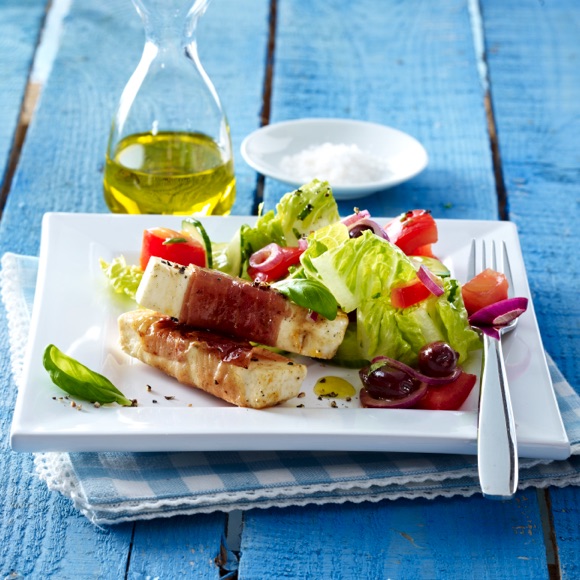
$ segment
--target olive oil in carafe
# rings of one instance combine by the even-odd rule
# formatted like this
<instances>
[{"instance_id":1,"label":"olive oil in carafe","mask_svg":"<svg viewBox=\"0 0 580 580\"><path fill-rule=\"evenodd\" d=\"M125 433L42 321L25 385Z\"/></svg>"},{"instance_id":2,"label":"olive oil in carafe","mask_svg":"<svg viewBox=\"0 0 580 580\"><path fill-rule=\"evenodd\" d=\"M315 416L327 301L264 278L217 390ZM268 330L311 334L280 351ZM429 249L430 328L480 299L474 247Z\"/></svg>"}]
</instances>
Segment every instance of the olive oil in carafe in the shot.
<instances>
[{"instance_id":1,"label":"olive oil in carafe","mask_svg":"<svg viewBox=\"0 0 580 580\"><path fill-rule=\"evenodd\" d=\"M160 132L156 134L146 133L131 135L120 141L112 158L107 154L104 179L105 200L111 211L118 213L143 214L208 215L213 214L224 215L229 214L235 198L235 178L232 160L224 162L219 148L213 139L201 133L169 132Z\"/></svg>"}]
</instances>

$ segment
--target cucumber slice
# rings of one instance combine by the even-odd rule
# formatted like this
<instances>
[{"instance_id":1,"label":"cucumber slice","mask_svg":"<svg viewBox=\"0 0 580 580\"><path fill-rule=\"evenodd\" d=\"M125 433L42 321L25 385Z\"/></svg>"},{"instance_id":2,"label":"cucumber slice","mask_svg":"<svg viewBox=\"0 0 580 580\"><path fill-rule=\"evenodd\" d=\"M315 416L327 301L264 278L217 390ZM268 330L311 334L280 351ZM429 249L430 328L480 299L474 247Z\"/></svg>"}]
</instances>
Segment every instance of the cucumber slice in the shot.
<instances>
[{"instance_id":1,"label":"cucumber slice","mask_svg":"<svg viewBox=\"0 0 580 580\"><path fill-rule=\"evenodd\" d=\"M189 217L182 220L182 231L187 233L195 240L201 243L205 249L206 255L206 268L213 268L212 247L211 241L205 229L199 220Z\"/></svg>"},{"instance_id":2,"label":"cucumber slice","mask_svg":"<svg viewBox=\"0 0 580 580\"><path fill-rule=\"evenodd\" d=\"M216 269L233 276L241 276L242 272L242 232L240 227L237 231L229 243L214 244L213 249L213 262Z\"/></svg>"},{"instance_id":3,"label":"cucumber slice","mask_svg":"<svg viewBox=\"0 0 580 580\"><path fill-rule=\"evenodd\" d=\"M451 276L449 269L441 262L438 259L424 256L412 256L410 259L419 265L423 265L429 269L432 273L442 278L449 277Z\"/></svg>"}]
</instances>

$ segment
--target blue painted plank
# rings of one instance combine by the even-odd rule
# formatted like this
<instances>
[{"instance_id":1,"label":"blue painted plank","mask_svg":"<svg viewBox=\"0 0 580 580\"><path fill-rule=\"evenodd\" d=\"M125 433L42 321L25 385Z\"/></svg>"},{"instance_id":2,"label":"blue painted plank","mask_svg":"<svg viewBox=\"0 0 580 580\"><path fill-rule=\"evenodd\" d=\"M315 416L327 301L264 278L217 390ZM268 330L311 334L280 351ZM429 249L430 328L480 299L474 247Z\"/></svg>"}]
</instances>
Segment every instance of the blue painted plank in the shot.
<instances>
[{"instance_id":1,"label":"blue painted plank","mask_svg":"<svg viewBox=\"0 0 580 580\"><path fill-rule=\"evenodd\" d=\"M494 503L483 499L405 500L395 502L331 505L318 507L274 509L252 512L245 517L245 529L241 544L240 577L246 580L261 579L265 570L274 578L339 578L343 579L422 578L437 579L462 578L547 578L541 523L538 517L534 493L518 495L514 502Z\"/></svg>"},{"instance_id":2,"label":"blue painted plank","mask_svg":"<svg viewBox=\"0 0 580 580\"><path fill-rule=\"evenodd\" d=\"M216 559L220 554L221 540L220 532L226 533L223 514L210 514L193 517L176 517L169 520L163 519L139 524L136 528L128 573L128 578L169 578L188 577L203 580L218 580L220 576L220 566Z\"/></svg>"},{"instance_id":3,"label":"blue painted plank","mask_svg":"<svg viewBox=\"0 0 580 580\"><path fill-rule=\"evenodd\" d=\"M41 218L45 211L106 211L102 196L102 168L110 123L122 88L139 59L143 44L143 27L131 3L111 1L97 3L75 2L66 21L59 52L28 134L0 228L0 254L7 250L36 255L38 251ZM2 562L4 577L14 571L25 577L79 578L84 577L118 578L123 576L130 553L132 525L122 525L105 532L94 527L56 494L47 492L46 487L35 479L31 456L10 453L7 439L14 401L14 386L10 379L8 353L5 347L0 354L2 406L2 477L8 491L0 501L2 545L9 546ZM200 26L200 52L232 118L234 144L259 125L264 65L268 33L268 1L255 0L250 9L232 0L216 0ZM173 552L155 553L142 547L165 534L172 522L135 525L135 555L130 561L136 576L143 570L163 569L173 553L178 560L189 554L185 570L206 570L206 577L217 577L219 570L207 563L217 556L226 516L221 515L184 518L179 528L182 533L172 546ZM238 176L241 184L237 206L242 214L253 206L254 177L244 179L243 166ZM0 326L2 344L7 345L6 322L2 320Z\"/></svg>"},{"instance_id":4,"label":"blue painted plank","mask_svg":"<svg viewBox=\"0 0 580 580\"><path fill-rule=\"evenodd\" d=\"M560 572L562 580L575 580L580 578L580 558L578 554L580 518L580 494L578 488L571 487L550 491L553 526Z\"/></svg>"},{"instance_id":5,"label":"blue painted plank","mask_svg":"<svg viewBox=\"0 0 580 580\"><path fill-rule=\"evenodd\" d=\"M44 15L46 0L0 0L0 188L3 184L14 139L33 57Z\"/></svg>"},{"instance_id":6,"label":"blue painted plank","mask_svg":"<svg viewBox=\"0 0 580 580\"><path fill-rule=\"evenodd\" d=\"M484 0L482 4L492 93L510 217L519 227L525 260L544 344L575 389L580 393L580 307L577 296L578 282L580 278L580 257L576 249L580 241L580 232L576 226L579 216L580 155L578 151L578 136L580 129L580 81L578 65L580 58L580 6L573 0L565 0L555 3L523 3L515 1ZM579 578L580 558L577 548L580 542L579 510L580 506L580 489L550 490L554 530L562 578Z\"/></svg>"},{"instance_id":7,"label":"blue painted plank","mask_svg":"<svg viewBox=\"0 0 580 580\"><path fill-rule=\"evenodd\" d=\"M306 116L349 117L381 122L411 133L426 145L432 162L423 175L388 192L340 205L343 214L355 205L368 208L376 215L394 215L412 207L430 207L436 217L493 219L499 217L484 103L467 3L450 0L434 3L422 1L379 3L334 1L321 4L279 1L272 106L272 122ZM539 510L535 495L519 494L513 502L490 503L479 497L432 502L385 502L380 504L250 512L245 517L240 573L241 578L260 578L265 568L273 577L410 578L523 577L546 578L548 573ZM287 188L268 179L265 190L266 205L271 208Z\"/></svg>"},{"instance_id":8,"label":"blue painted plank","mask_svg":"<svg viewBox=\"0 0 580 580\"><path fill-rule=\"evenodd\" d=\"M337 0L321 3L281 0L278 4L278 31L276 42L271 122L306 117L344 117L382 123L408 132L424 144L430 157L430 164L426 171L408 183L354 202L340 203L342 213L350 213L354 205L368 208L376 215L395 215L415 207L428 207L439 218L497 218L497 208L481 83L479 79L467 6L465 0L421 1L380 3L370 0L355 2ZM272 207L289 187L267 179L265 198L267 207Z\"/></svg>"}]
</instances>

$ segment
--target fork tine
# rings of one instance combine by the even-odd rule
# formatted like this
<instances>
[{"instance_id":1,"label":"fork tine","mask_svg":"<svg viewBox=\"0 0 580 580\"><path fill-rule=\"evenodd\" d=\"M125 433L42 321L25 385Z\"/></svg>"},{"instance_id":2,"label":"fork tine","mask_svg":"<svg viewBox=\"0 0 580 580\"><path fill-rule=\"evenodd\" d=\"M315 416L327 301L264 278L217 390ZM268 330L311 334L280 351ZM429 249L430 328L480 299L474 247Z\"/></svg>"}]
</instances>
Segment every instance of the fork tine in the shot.
<instances>
[{"instance_id":1,"label":"fork tine","mask_svg":"<svg viewBox=\"0 0 580 580\"><path fill-rule=\"evenodd\" d=\"M499 255L498 245L495 240L491 241L490 251L488 253L488 245L485 239L481 239L481 244L474 237L471 242L469 259L468 264L468 280L473 278L477 274L489 267L497 271L504 271L511 291L513 290L513 279L511 270L505 241L501 240L501 259ZM481 252L479 252L479 244L481 247Z\"/></svg>"},{"instance_id":2,"label":"fork tine","mask_svg":"<svg viewBox=\"0 0 580 580\"><path fill-rule=\"evenodd\" d=\"M470 254L468 265L468 275L467 279L470 280L475 277L477 271L476 260L476 240L477 239L473 238L471 243Z\"/></svg>"},{"instance_id":3,"label":"fork tine","mask_svg":"<svg viewBox=\"0 0 580 580\"><path fill-rule=\"evenodd\" d=\"M482 242L481 262L481 266L479 270L480 272L486 269L487 265L487 248L485 238Z\"/></svg>"},{"instance_id":4,"label":"fork tine","mask_svg":"<svg viewBox=\"0 0 580 580\"><path fill-rule=\"evenodd\" d=\"M515 295L514 290L513 277L510 265L509 256L506 245L505 241L502 241L502 246L503 270L508 282L508 295L510 298Z\"/></svg>"}]
</instances>

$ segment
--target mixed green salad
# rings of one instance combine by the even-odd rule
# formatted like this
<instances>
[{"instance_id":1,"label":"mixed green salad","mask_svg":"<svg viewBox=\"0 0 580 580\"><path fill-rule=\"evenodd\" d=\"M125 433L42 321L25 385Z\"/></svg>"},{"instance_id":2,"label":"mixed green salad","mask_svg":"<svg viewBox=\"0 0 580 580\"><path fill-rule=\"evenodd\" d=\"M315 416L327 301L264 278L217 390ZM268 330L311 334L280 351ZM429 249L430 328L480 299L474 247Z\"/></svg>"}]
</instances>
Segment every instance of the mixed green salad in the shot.
<instances>
[{"instance_id":1,"label":"mixed green salad","mask_svg":"<svg viewBox=\"0 0 580 580\"><path fill-rule=\"evenodd\" d=\"M375 233L372 228L363 229L356 237L352 237L352 223L368 219L368 212L357 211L349 218L341 220L329 183L316 180L283 196L275 209L259 216L254 226L243 225L228 243L210 241L205 233L196 237L211 257L212 267L229 274L269 282L283 291L295 292L290 297L300 304L300 292L308 292L307 298L302 300L311 309L329 317L336 305L349 314L350 321L346 336L334 360L337 364L359 368L378 356L387 356L411 365L416 364L420 349L426 344L437 341L446 341L459 355L459 362L465 361L470 351L480 347L479 335L471 329L458 282L452 278L446 268L435 259L409 256L401 248ZM392 304L392 290L407 285L417 279L417 269L425 260L429 261L431 273L438 272L437 281L443 291L438 296L428 292L426 297L403 309ZM116 290L132 295L138 284L139 267L116 262L102 265ZM281 278L255 277L255 269L263 265L262 275L273 251L283 252L293 251ZM167 249L175 248L183 238L183 231L170 238L176 242L165 245ZM251 260L266 248L270 250L261 261Z\"/></svg>"}]
</instances>

